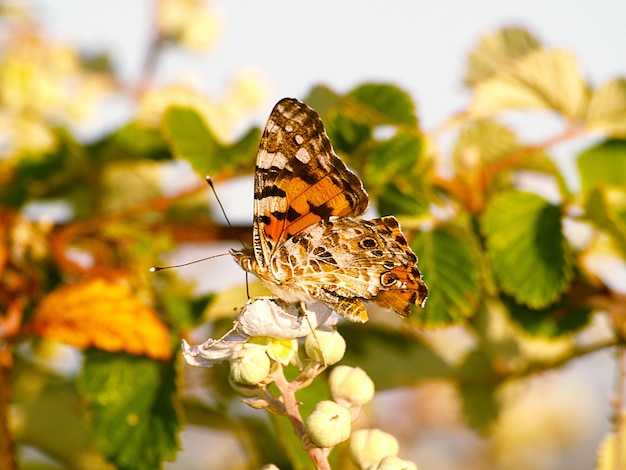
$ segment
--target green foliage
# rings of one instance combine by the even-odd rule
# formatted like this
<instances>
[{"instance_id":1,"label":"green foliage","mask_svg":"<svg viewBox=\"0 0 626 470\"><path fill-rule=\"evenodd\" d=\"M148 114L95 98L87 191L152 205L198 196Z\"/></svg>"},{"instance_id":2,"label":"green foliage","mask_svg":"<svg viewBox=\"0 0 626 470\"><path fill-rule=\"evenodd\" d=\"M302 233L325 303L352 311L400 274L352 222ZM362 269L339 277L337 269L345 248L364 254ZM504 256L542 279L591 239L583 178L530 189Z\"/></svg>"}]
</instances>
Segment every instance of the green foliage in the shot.
<instances>
[{"instance_id":1,"label":"green foliage","mask_svg":"<svg viewBox=\"0 0 626 470\"><path fill-rule=\"evenodd\" d=\"M197 173L207 175L213 175L227 169L231 171L238 168L244 164L252 165L252 158L260 137L260 133L257 129L253 129L237 142L229 147L220 143L204 121L199 113L191 108L183 108L175 106L169 108L166 112L162 122L163 134L170 143L173 154L177 157L188 161Z\"/></svg>"},{"instance_id":2,"label":"green foliage","mask_svg":"<svg viewBox=\"0 0 626 470\"><path fill-rule=\"evenodd\" d=\"M577 160L580 179L583 192L586 193L599 186L605 185L626 186L626 141L610 139L605 141L586 150L580 154Z\"/></svg>"},{"instance_id":3,"label":"green foliage","mask_svg":"<svg viewBox=\"0 0 626 470\"><path fill-rule=\"evenodd\" d=\"M571 262L566 242L562 232L560 209L534 194L515 191L501 195L490 203L480 223L486 237L487 251L495 276L502 290L513 297L518 303L534 308L542 308L556 301L562 294L567 286L572 274Z\"/></svg>"},{"instance_id":4,"label":"green foliage","mask_svg":"<svg viewBox=\"0 0 626 470\"><path fill-rule=\"evenodd\" d=\"M128 470L155 469L165 459L173 459L178 448L177 434L180 426L176 404L176 383L173 364L119 354L112 354L94 350L87 352L81 376L78 381L80 392L87 401L92 415L93 428L98 444L104 455L120 469Z\"/></svg>"},{"instance_id":5,"label":"green foliage","mask_svg":"<svg viewBox=\"0 0 626 470\"><path fill-rule=\"evenodd\" d=\"M449 226L443 226L434 230L418 234L414 239L411 246L420 257L419 266L424 274L427 285L435 285L439 288L429 290L429 296L424 312L417 311L418 321L426 326L438 326L452 324L473 316L482 295L480 282L480 262L478 244L472 233L459 227Z\"/></svg>"}]
</instances>

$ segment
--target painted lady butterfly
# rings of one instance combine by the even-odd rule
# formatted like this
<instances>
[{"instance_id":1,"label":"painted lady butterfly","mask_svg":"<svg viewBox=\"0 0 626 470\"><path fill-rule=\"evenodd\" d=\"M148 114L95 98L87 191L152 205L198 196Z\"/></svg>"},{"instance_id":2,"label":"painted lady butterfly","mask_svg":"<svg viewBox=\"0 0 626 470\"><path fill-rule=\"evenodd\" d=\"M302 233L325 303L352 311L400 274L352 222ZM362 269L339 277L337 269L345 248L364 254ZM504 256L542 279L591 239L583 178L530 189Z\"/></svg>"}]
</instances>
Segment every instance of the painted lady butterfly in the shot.
<instances>
[{"instance_id":1,"label":"painted lady butterfly","mask_svg":"<svg viewBox=\"0 0 626 470\"><path fill-rule=\"evenodd\" d=\"M287 302L314 300L324 302L345 318L354 322L367 322L368 316L363 301L371 301L386 309L390 309L405 317L410 314L410 304L423 305L427 296L427 288L417 267L417 260L394 217L388 216L367 221L359 218L367 208L369 199L359 178L347 168L334 152L319 115L312 109L297 100L285 98L276 104L269 118L260 142L255 172L254 199L253 248L241 251L232 250L231 254L244 270L256 275L275 295Z\"/></svg>"}]
</instances>

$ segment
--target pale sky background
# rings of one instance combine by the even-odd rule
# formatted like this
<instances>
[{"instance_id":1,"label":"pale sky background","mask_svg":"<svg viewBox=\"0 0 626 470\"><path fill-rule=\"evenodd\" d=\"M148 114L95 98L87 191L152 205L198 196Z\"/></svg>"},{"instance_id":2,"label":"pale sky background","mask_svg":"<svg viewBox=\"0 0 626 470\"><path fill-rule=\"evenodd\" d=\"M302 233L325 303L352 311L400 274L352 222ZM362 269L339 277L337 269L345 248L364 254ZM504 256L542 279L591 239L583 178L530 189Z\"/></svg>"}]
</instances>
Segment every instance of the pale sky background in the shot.
<instances>
[{"instance_id":1,"label":"pale sky background","mask_svg":"<svg viewBox=\"0 0 626 470\"><path fill-rule=\"evenodd\" d=\"M519 25L529 28L545 45L568 48L579 58L582 68L592 83L600 83L617 75L626 75L626 2L621 0L523 0L512 1L490 0L458 1L413 0L377 1L357 0L301 2L290 0L233 0L211 2L222 16L222 32L216 48L204 55L184 54L174 51L165 55L158 76L160 82L186 75L196 75L208 94L219 97L239 70L246 68L255 70L264 76L269 87L267 110L259 113L258 124L262 122L275 102L285 96L304 97L313 84L324 83L342 92L365 81L383 81L398 84L410 92L417 100L419 116L428 131L466 103L467 97L461 84L468 52L482 35L506 25ZM122 79L132 82L139 76L149 35L148 26L152 2L135 0L32 0L37 15L52 36L73 42L88 50L111 50Z\"/></svg>"},{"instance_id":2,"label":"pale sky background","mask_svg":"<svg viewBox=\"0 0 626 470\"><path fill-rule=\"evenodd\" d=\"M431 130L453 113L467 106L468 95L462 85L468 52L484 34L507 25L517 25L529 28L545 46L568 48L579 60L582 69L593 85L617 76L626 76L626 1L539 0L409 1L318 0L314 2L300 2L292 0L225 0L212 2L222 16L222 32L216 48L202 55L170 51L163 57L157 79L162 85L181 76L194 76L206 94L219 99L237 73L243 69L253 70L263 77L268 87L267 102L255 118L255 124L262 125L274 103L284 96L303 98L314 84L323 83L342 93L367 80L396 83L413 95L418 105L418 114L426 131ZM52 37L73 43L86 50L111 52L121 79L134 84L140 73L149 37L148 28L152 2L135 0L32 0L36 15ZM550 470L592 468L595 448L608 423L610 412L606 401L611 389L612 361L608 354L601 353L583 361L572 362L559 376L575 376L573 390L583 383L592 385L596 409L588 411L601 420L591 431L596 437L562 461L554 462ZM199 270L218 272L234 263L223 257L210 267L196 265ZM108 125L120 124L131 115L116 114ZM197 258L208 255L206 248L199 248ZM222 193L223 202L238 199ZM251 208L253 199L250 192L246 205ZM532 115L537 128L543 121ZM571 152L564 152L572 166ZM179 273L194 276L194 270ZM229 246L216 249L223 252Z\"/></svg>"}]
</instances>

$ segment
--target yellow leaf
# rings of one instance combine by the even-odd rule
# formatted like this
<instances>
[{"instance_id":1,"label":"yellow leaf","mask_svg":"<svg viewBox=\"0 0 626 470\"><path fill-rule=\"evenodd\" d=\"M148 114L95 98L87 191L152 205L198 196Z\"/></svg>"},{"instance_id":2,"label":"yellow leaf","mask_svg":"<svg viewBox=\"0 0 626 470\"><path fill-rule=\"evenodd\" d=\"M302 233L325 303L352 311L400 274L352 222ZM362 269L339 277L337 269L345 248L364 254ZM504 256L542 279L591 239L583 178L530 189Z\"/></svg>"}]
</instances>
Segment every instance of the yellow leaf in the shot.
<instances>
[{"instance_id":1,"label":"yellow leaf","mask_svg":"<svg viewBox=\"0 0 626 470\"><path fill-rule=\"evenodd\" d=\"M38 306L33 322L34 329L42 336L72 345L82 349L93 347L112 352L122 351L134 355L146 355L155 359L167 360L171 354L170 342L167 328L150 306L138 300L126 286L103 279L97 279L81 283L62 287L48 294Z\"/></svg>"},{"instance_id":2,"label":"yellow leaf","mask_svg":"<svg viewBox=\"0 0 626 470\"><path fill-rule=\"evenodd\" d=\"M602 129L606 131L613 137L622 138L626 137L626 79L620 78L610 81L596 89L592 95L586 117L586 121L589 127Z\"/></svg>"},{"instance_id":3,"label":"yellow leaf","mask_svg":"<svg viewBox=\"0 0 626 470\"><path fill-rule=\"evenodd\" d=\"M479 83L476 88L470 112L475 117L489 117L506 110L519 109L543 109L558 112L571 119L579 119L583 117L587 107L589 90L575 58L568 52L561 50L553 50L533 49L499 71L490 78Z\"/></svg>"}]
</instances>

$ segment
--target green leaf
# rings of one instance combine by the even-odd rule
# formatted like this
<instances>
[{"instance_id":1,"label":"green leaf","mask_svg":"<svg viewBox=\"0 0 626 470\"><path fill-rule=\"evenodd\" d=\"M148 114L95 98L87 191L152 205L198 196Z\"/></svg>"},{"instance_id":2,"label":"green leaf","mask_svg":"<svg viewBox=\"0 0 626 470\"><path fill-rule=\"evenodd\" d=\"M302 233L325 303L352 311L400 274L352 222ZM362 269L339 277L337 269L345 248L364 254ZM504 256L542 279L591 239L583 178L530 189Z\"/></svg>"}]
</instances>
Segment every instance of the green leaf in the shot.
<instances>
[{"instance_id":1,"label":"green leaf","mask_svg":"<svg viewBox=\"0 0 626 470\"><path fill-rule=\"evenodd\" d=\"M501 111L517 109L539 109L556 111L571 119L581 119L586 111L588 99L588 87L574 57L566 51L536 49L527 53L499 71L493 76L477 85L470 110L472 117L482 117L491 116Z\"/></svg>"},{"instance_id":2,"label":"green leaf","mask_svg":"<svg viewBox=\"0 0 626 470\"><path fill-rule=\"evenodd\" d=\"M316 110L321 117L324 122L325 118L329 111L340 105L341 101L341 96L326 86L318 85L312 89L304 100L309 106Z\"/></svg>"},{"instance_id":3,"label":"green leaf","mask_svg":"<svg viewBox=\"0 0 626 470\"><path fill-rule=\"evenodd\" d=\"M487 432L492 424L496 423L501 409L496 398L497 387L501 380L493 366L495 358L488 352L480 348L483 344L479 343L479 348L469 352L465 357L463 363L458 366L455 371L459 378L459 393L462 404L463 413L468 425L482 433Z\"/></svg>"},{"instance_id":4,"label":"green leaf","mask_svg":"<svg viewBox=\"0 0 626 470\"><path fill-rule=\"evenodd\" d=\"M388 125L406 124L414 126L418 124L415 107L411 97L408 93L396 86L384 84L364 84L353 89L348 96L359 101L359 109L371 117L373 123L379 125L390 124Z\"/></svg>"},{"instance_id":5,"label":"green leaf","mask_svg":"<svg viewBox=\"0 0 626 470\"><path fill-rule=\"evenodd\" d=\"M500 409L498 401L496 398L496 388L490 385L470 385L460 388L460 395L463 413L468 425L472 428L483 434L487 433L493 424L495 424L499 416Z\"/></svg>"},{"instance_id":6,"label":"green leaf","mask_svg":"<svg viewBox=\"0 0 626 470\"><path fill-rule=\"evenodd\" d=\"M411 244L419 259L419 268L429 289L429 295L423 312L416 308L414 317L417 322L426 326L438 326L447 325L472 316L476 309L482 294L480 284L480 264L477 242L471 232L456 226L447 225L428 232L422 232L416 235Z\"/></svg>"},{"instance_id":7,"label":"green leaf","mask_svg":"<svg viewBox=\"0 0 626 470\"><path fill-rule=\"evenodd\" d=\"M378 213L384 215L390 214L399 215L407 215L416 216L424 214L428 211L429 205L425 196L421 197L417 197L413 194L415 191L408 193L400 189L397 184L389 181L379 193L376 202Z\"/></svg>"},{"instance_id":8,"label":"green leaf","mask_svg":"<svg viewBox=\"0 0 626 470\"><path fill-rule=\"evenodd\" d=\"M577 163L583 193L586 193L600 185L605 185L626 186L626 140L610 139L588 149L579 155Z\"/></svg>"},{"instance_id":9,"label":"green leaf","mask_svg":"<svg viewBox=\"0 0 626 470\"><path fill-rule=\"evenodd\" d=\"M564 297L561 301L551 305L544 309L531 309L526 306L517 303L507 296L503 296L503 303L507 308L511 319L518 323L527 332L535 336L545 338L558 338L562 335L577 332L589 323L593 310L590 308L585 308L574 303L570 303L568 298Z\"/></svg>"},{"instance_id":10,"label":"green leaf","mask_svg":"<svg viewBox=\"0 0 626 470\"><path fill-rule=\"evenodd\" d=\"M421 154L423 144L421 137L400 131L387 140L379 143L370 151L362 171L362 177L369 185L378 186L396 178L405 176L410 174Z\"/></svg>"},{"instance_id":11,"label":"green leaf","mask_svg":"<svg viewBox=\"0 0 626 470\"><path fill-rule=\"evenodd\" d=\"M372 128L370 124L364 120L362 116L358 119L354 119L341 112L336 112L329 115L324 124L333 146L339 153L352 154L356 153L358 149L371 139L372 132Z\"/></svg>"},{"instance_id":12,"label":"green leaf","mask_svg":"<svg viewBox=\"0 0 626 470\"><path fill-rule=\"evenodd\" d=\"M492 200L481 219L481 226L486 239L488 253L494 273L502 291L510 295L518 302L533 308L543 308L556 301L567 287L572 274L569 252L562 230L560 209L536 194L514 191L500 196Z\"/></svg>"},{"instance_id":13,"label":"green leaf","mask_svg":"<svg viewBox=\"0 0 626 470\"><path fill-rule=\"evenodd\" d=\"M171 159L171 155L162 135L155 129L148 127L137 122L131 122L100 141L96 142L92 150L100 155L101 160L110 161L127 161L133 159L141 159L164 160Z\"/></svg>"},{"instance_id":14,"label":"green leaf","mask_svg":"<svg viewBox=\"0 0 626 470\"><path fill-rule=\"evenodd\" d=\"M626 259L626 191L623 186L619 188L611 188L603 186L595 189L590 192L587 199L585 208L587 217L603 230L610 234L621 253Z\"/></svg>"},{"instance_id":15,"label":"green leaf","mask_svg":"<svg viewBox=\"0 0 626 470\"><path fill-rule=\"evenodd\" d=\"M174 155L189 162L194 170L201 175L210 175L226 170L233 173L237 167L246 164L252 169L254 156L261 135L259 129L252 129L241 139L230 147L219 142L200 114L192 108L173 106L166 111L162 120L162 132L169 144Z\"/></svg>"},{"instance_id":16,"label":"green leaf","mask_svg":"<svg viewBox=\"0 0 626 470\"><path fill-rule=\"evenodd\" d=\"M603 130L611 136L616 137L626 138L626 79L622 78L618 78L612 80L593 91L585 119L587 124L591 128L598 128Z\"/></svg>"},{"instance_id":17,"label":"green leaf","mask_svg":"<svg viewBox=\"0 0 626 470\"><path fill-rule=\"evenodd\" d=\"M160 468L163 459L172 459L175 455L178 447L177 434L180 428L180 424L175 403L175 374L173 364L157 361L142 357L108 353L96 350L91 350L86 353L82 372L78 379L78 385L92 412L93 427L98 445L103 453L117 468L127 470Z\"/></svg>"},{"instance_id":18,"label":"green leaf","mask_svg":"<svg viewBox=\"0 0 626 470\"><path fill-rule=\"evenodd\" d=\"M529 51L540 47L539 41L526 30L518 27L507 27L483 37L470 54L468 68L464 82L472 87L485 79L490 77L502 67L507 65L517 58L523 55Z\"/></svg>"}]
</instances>

